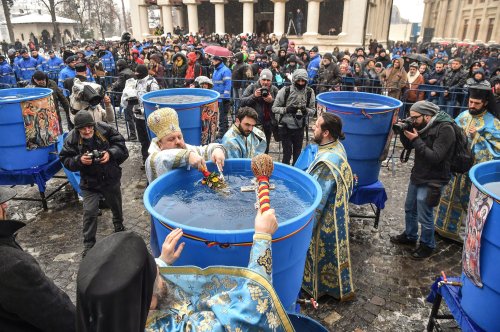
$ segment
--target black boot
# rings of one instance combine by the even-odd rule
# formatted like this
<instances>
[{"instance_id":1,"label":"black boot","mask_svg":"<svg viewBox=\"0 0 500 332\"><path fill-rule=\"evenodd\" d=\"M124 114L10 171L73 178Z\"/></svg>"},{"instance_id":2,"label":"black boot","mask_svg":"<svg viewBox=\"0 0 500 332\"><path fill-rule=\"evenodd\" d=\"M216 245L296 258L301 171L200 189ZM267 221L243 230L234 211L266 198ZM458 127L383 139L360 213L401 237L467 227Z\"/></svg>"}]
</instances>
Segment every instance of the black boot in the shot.
<instances>
[{"instance_id":1,"label":"black boot","mask_svg":"<svg viewBox=\"0 0 500 332\"><path fill-rule=\"evenodd\" d=\"M114 230L115 234L117 232L121 232L126 230L126 229L122 223L114 223Z\"/></svg>"},{"instance_id":2,"label":"black boot","mask_svg":"<svg viewBox=\"0 0 500 332\"><path fill-rule=\"evenodd\" d=\"M399 235L390 237L390 242L397 244L404 245L415 245L417 241L408 239L408 238L405 232L404 232Z\"/></svg>"}]
</instances>

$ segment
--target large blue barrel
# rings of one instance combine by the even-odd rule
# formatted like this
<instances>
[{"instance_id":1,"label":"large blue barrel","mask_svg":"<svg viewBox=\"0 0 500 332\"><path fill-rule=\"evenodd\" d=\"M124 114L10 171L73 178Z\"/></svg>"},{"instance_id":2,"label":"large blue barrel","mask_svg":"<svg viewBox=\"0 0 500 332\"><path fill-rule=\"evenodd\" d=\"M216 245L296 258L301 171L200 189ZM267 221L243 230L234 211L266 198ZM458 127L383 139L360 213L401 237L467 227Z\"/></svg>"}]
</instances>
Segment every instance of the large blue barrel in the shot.
<instances>
[{"instance_id":1,"label":"large blue barrel","mask_svg":"<svg viewBox=\"0 0 500 332\"><path fill-rule=\"evenodd\" d=\"M47 147L43 147L31 150L27 150L26 145L26 137L24 123L21 106L21 102L46 98L52 94L52 90L45 88L14 88L10 89L0 89L0 169L9 170L16 170L27 169L48 163L49 159L49 153L55 152L55 145L53 144Z\"/></svg>"},{"instance_id":2,"label":"large blue barrel","mask_svg":"<svg viewBox=\"0 0 500 332\"><path fill-rule=\"evenodd\" d=\"M463 283L461 304L464 310L471 319L479 326L486 331L498 331L500 328L500 317L499 313L500 303L500 212L500 160L496 160L475 165L469 172L469 176L475 187L480 191L493 199L493 205L487 217L484 228L482 232L480 247L480 274L483 285L482 289L476 286L462 273L462 281ZM491 189L485 188L485 184L496 183L496 191L494 194Z\"/></svg>"},{"instance_id":3,"label":"large blue barrel","mask_svg":"<svg viewBox=\"0 0 500 332\"><path fill-rule=\"evenodd\" d=\"M142 98L146 119L154 111L159 108L168 107L175 109L177 111L179 118L179 124L183 134L185 142L192 145L201 145L201 138L202 124L201 113L203 105L209 104L217 101L220 95L217 91L207 89L191 88L177 88L175 89L169 89L150 92L143 95ZM160 103L151 101L151 98L160 97L168 97L170 96L201 96L206 97L206 100L190 103ZM151 137L155 137L153 132L149 131Z\"/></svg>"},{"instance_id":4,"label":"large blue barrel","mask_svg":"<svg viewBox=\"0 0 500 332\"><path fill-rule=\"evenodd\" d=\"M327 92L322 93L317 96L318 105L326 108L326 111L337 115L342 119L343 129L346 138L342 142L346 150L348 160L353 172L358 178L358 184L362 186L371 184L377 181L381 164L380 159L387 141L391 127L394 110L402 106L402 102L396 99L389 97L370 93L354 92Z\"/></svg>"},{"instance_id":5,"label":"large blue barrel","mask_svg":"<svg viewBox=\"0 0 500 332\"><path fill-rule=\"evenodd\" d=\"M319 323L311 318L307 316L299 314L293 313L288 313L288 316L296 332L304 331L311 332L328 332L328 330Z\"/></svg>"},{"instance_id":6,"label":"large blue barrel","mask_svg":"<svg viewBox=\"0 0 500 332\"><path fill-rule=\"evenodd\" d=\"M182 228L184 233L207 241L194 240L185 237L181 240L186 243L183 252L176 265L194 265L202 268L215 265L236 266L246 267L249 261L250 245L253 240L254 229L230 230L218 230L197 228L180 224L166 218L157 212L153 207L161 197L168 193L172 193L181 188L185 189L185 183L199 181L202 175L196 170L177 169L158 178L149 185L144 195L144 203L146 208L152 216L151 239L151 247L155 256L159 256L161 245L172 228ZM293 183L302 194L301 198L305 199L308 207L300 215L285 221L280 221L279 227L273 238L272 252L273 256L273 284L286 310L294 311L297 297L301 287L306 256L312 233L313 221L315 209L319 204L322 194L321 187L310 175L293 167L276 162L271 180L278 179ZM224 175L236 174L250 177L253 176L249 159L234 159L225 161ZM208 246L207 242L213 242L232 245L222 245ZM274 201L271 193L271 205L278 205L280 201ZM214 168L213 163L208 163L209 170Z\"/></svg>"}]
</instances>

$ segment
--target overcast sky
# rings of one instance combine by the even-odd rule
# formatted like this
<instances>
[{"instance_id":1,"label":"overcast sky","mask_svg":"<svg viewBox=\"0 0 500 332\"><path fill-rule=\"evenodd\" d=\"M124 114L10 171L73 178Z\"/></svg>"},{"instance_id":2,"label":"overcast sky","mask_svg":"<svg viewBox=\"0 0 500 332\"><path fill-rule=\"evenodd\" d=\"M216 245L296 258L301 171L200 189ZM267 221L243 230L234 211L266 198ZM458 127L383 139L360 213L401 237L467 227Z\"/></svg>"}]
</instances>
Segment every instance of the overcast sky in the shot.
<instances>
[{"instance_id":1,"label":"overcast sky","mask_svg":"<svg viewBox=\"0 0 500 332\"><path fill-rule=\"evenodd\" d=\"M410 22L421 22L422 20L424 9L424 0L394 0L392 4L399 8L402 18L410 19Z\"/></svg>"}]
</instances>

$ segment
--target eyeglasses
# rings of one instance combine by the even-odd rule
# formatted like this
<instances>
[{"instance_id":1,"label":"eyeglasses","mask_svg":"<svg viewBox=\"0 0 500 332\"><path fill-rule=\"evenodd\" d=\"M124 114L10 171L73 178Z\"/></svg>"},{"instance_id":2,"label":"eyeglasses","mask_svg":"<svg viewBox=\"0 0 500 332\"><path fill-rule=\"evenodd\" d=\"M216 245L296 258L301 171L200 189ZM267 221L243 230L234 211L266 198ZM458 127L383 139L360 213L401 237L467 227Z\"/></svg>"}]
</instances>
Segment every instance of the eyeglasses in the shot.
<instances>
[{"instance_id":1,"label":"eyeglasses","mask_svg":"<svg viewBox=\"0 0 500 332\"><path fill-rule=\"evenodd\" d=\"M416 116L410 116L410 118L414 121L423 116L424 115L420 115Z\"/></svg>"}]
</instances>

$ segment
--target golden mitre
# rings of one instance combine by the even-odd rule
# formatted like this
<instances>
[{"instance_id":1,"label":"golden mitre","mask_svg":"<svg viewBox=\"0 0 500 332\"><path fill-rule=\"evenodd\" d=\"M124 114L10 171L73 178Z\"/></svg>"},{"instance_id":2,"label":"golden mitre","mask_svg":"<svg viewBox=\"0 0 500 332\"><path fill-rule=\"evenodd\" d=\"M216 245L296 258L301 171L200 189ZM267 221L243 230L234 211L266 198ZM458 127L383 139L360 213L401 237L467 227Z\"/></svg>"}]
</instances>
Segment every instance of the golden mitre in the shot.
<instances>
[{"instance_id":1,"label":"golden mitre","mask_svg":"<svg viewBox=\"0 0 500 332\"><path fill-rule=\"evenodd\" d=\"M160 139L174 132L180 132L181 130L179 125L178 114L174 109L170 108L160 108L149 115L147 122L149 128L153 131L156 136Z\"/></svg>"}]
</instances>

